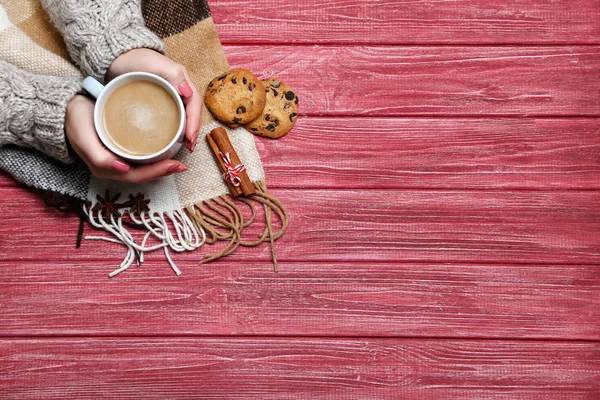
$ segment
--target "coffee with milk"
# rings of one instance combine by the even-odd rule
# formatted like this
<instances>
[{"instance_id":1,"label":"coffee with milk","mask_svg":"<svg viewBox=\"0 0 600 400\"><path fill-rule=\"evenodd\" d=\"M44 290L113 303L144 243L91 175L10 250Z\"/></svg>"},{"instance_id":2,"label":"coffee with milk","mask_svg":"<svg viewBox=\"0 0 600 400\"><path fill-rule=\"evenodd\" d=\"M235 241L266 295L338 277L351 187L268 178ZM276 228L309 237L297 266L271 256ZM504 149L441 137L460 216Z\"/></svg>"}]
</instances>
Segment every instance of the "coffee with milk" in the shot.
<instances>
[{"instance_id":1,"label":"coffee with milk","mask_svg":"<svg viewBox=\"0 0 600 400\"><path fill-rule=\"evenodd\" d=\"M141 156L153 154L168 146L177 134L179 129L180 119L178 104L170 93L163 87L153 82L142 80L135 80L124 84L113 91L107 98L102 111L103 126L106 134L111 143L121 151L134 156Z\"/></svg>"}]
</instances>

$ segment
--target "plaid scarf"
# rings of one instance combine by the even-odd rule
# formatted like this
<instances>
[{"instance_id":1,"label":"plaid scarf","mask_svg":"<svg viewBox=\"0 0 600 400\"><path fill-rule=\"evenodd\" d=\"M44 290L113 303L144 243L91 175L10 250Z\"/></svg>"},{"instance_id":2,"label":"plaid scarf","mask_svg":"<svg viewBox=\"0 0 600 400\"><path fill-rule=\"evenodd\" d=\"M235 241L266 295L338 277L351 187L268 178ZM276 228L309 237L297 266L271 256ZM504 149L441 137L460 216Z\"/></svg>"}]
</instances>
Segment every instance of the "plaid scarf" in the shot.
<instances>
[{"instance_id":1,"label":"plaid scarf","mask_svg":"<svg viewBox=\"0 0 600 400\"><path fill-rule=\"evenodd\" d=\"M202 125L195 153L182 151L175 157L189 167L187 173L170 176L144 185L133 185L99 179L90 175L89 169L80 161L67 165L33 150L10 146L0 147L0 167L8 171L20 181L46 192L46 203L61 208L73 205L95 229L102 231L101 235L85 236L86 239L115 242L125 246L126 252L123 262L110 276L123 272L133 264L142 264L145 252L162 251L176 274L181 273L170 257L170 251L181 252L192 251L223 240L227 244L217 253L204 255L201 264L232 253L240 246L257 246L265 242L271 243L274 264L277 269L273 242L283 235L288 223L287 213L283 205L267 192L264 174L253 136L242 128L226 129L233 145L257 188L257 194L248 198L236 199L231 197L218 166L205 140L206 134L219 125L202 105ZM142 11L147 27L164 40L169 58L185 66L197 87L202 91L212 78L229 69L205 0L143 0ZM68 59L68 54L60 35L52 26L44 10L37 0L1 1L0 20L8 18L11 24L0 25L0 57L32 73L83 78L80 72ZM264 209L265 228L256 240L247 240L242 237L243 229L256 221L257 209ZM242 203L251 208L252 218L246 221L239 207ZM272 227L272 215L276 215L279 222L276 232Z\"/></svg>"}]
</instances>

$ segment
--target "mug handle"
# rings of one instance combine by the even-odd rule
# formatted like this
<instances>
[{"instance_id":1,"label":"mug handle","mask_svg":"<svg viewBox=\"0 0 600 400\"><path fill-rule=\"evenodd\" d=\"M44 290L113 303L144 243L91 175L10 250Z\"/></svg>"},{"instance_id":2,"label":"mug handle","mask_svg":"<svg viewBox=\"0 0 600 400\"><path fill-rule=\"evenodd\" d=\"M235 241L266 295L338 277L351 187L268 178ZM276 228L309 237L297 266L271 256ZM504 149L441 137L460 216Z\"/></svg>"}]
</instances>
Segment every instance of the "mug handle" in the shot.
<instances>
[{"instance_id":1,"label":"mug handle","mask_svg":"<svg viewBox=\"0 0 600 400\"><path fill-rule=\"evenodd\" d=\"M82 87L91 95L95 98L97 99L100 95L103 89L104 89L104 85L103 85L93 78L91 77L87 77L83 80L82 85Z\"/></svg>"}]
</instances>

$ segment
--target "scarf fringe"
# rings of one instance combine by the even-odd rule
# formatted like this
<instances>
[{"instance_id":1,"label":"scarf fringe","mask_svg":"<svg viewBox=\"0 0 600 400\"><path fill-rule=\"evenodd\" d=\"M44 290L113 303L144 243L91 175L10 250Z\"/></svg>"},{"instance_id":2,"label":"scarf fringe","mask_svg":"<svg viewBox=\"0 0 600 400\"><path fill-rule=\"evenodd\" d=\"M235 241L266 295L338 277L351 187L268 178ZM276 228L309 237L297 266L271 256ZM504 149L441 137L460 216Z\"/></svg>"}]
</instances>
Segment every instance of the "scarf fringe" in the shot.
<instances>
[{"instance_id":1,"label":"scarf fringe","mask_svg":"<svg viewBox=\"0 0 600 400\"><path fill-rule=\"evenodd\" d=\"M110 233L113 237L93 236L85 236L85 240L101 240L124 245L128 250L120 267L108 275L113 277L125 271L135 263L139 266L143 263L145 253L162 249L169 264L178 277L182 273L171 258L169 250L176 252L194 251L205 243L213 244L219 241L228 241L227 245L218 253L206 254L199 264L202 265L233 253L239 246L256 247L267 241L270 243L271 253L275 272L279 271L274 242L283 236L289 222L289 217L284 205L275 197L269 194L264 181L255 182L257 194L244 198L236 198L226 195L198 203L184 210L160 213L143 212L139 215L128 210L118 217L110 214L110 221L104 218L101 211L93 212L93 205L83 205L83 212L92 226ZM264 207L265 227L257 239L249 240L242 237L243 230L253 224L257 217L256 205ZM147 231L139 244L127 228L142 229ZM245 220L240 208L242 204L250 208L251 217ZM281 227L276 231L273 230L273 214L279 219ZM160 243L151 245L147 242L151 237ZM126 220L127 215L130 221Z\"/></svg>"},{"instance_id":2,"label":"scarf fringe","mask_svg":"<svg viewBox=\"0 0 600 400\"><path fill-rule=\"evenodd\" d=\"M218 253L206 254L200 265L210 262L233 253L239 246L250 247L256 247L265 242L270 241L271 255L275 272L279 271L274 242L283 236L289 224L289 216L285 207L277 198L269 194L264 181L255 182L257 193L246 198L233 198L228 195L223 195L213 199L201 202L187 208L187 212L198 229L202 229L208 234L207 243L212 244L218 241L228 241L228 244ZM265 229L255 240L247 240L242 237L243 230L253 224L257 216L256 203L264 208L265 218ZM251 212L251 216L246 222L240 209L241 204L248 206ZM278 231L274 232L272 217L274 213L282 224Z\"/></svg>"},{"instance_id":3,"label":"scarf fringe","mask_svg":"<svg viewBox=\"0 0 600 400\"><path fill-rule=\"evenodd\" d=\"M127 253L123 261L118 269L109 274L111 278L126 270L135 262L139 266L144 262L144 253L163 249L166 258L176 275L181 276L181 272L170 257L169 249L176 252L192 251L203 245L207 239L204 230L197 230L185 212L179 211L160 213L152 213L142 212L139 216L132 212L127 213L133 224L124 224L124 215L116 218L110 214L110 221L105 220L100 211L94 213L91 206L84 206L84 212L87 216L90 223L94 227L111 233L114 237L92 236L85 236L85 240L102 240L121 244L127 247ZM147 232L139 245L127 228L128 227L145 228ZM148 245L148 240L151 236L160 242L155 245Z\"/></svg>"}]
</instances>

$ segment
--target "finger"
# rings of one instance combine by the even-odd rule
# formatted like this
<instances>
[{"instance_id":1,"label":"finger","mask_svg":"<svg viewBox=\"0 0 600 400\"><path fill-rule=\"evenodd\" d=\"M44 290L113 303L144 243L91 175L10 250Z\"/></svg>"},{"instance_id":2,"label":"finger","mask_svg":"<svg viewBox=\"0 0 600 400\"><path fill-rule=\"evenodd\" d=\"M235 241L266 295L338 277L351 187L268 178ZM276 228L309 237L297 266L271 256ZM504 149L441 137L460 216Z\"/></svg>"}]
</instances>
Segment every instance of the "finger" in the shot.
<instances>
[{"instance_id":1,"label":"finger","mask_svg":"<svg viewBox=\"0 0 600 400\"><path fill-rule=\"evenodd\" d=\"M140 166L132 166L128 173L124 174L116 172L113 170L101 169L93 171L95 176L102 179L106 179L118 181L135 184L142 184L177 173L183 172L187 170L186 166L178 162L171 163L170 160L166 160L155 164Z\"/></svg>"},{"instance_id":2,"label":"finger","mask_svg":"<svg viewBox=\"0 0 600 400\"><path fill-rule=\"evenodd\" d=\"M186 107L185 147L192 151L194 150L200 127L201 109L201 99L198 91L186 70L183 66L177 65L177 68L167 79L179 92Z\"/></svg>"},{"instance_id":3,"label":"finger","mask_svg":"<svg viewBox=\"0 0 600 400\"><path fill-rule=\"evenodd\" d=\"M142 184L177 173L183 172L187 170L186 166L180 163L176 163L175 165L161 165L158 167L147 165L149 166L134 166L125 174L117 172L113 170L101 169L92 170L93 174L98 178L118 181L127 183L138 184Z\"/></svg>"},{"instance_id":4,"label":"finger","mask_svg":"<svg viewBox=\"0 0 600 400\"><path fill-rule=\"evenodd\" d=\"M94 168L100 169L111 170L120 174L125 174L129 172L132 167L124 161L117 158L113 153L106 149L97 137L96 135L81 143L77 143L77 147L83 155L79 154L84 160L88 160L88 165L92 164Z\"/></svg>"},{"instance_id":5,"label":"finger","mask_svg":"<svg viewBox=\"0 0 600 400\"><path fill-rule=\"evenodd\" d=\"M140 184L149 182L153 180L177 173L185 172L188 168L181 162L174 160L164 160L156 163L131 167L131 170L126 174L121 177L127 182Z\"/></svg>"},{"instance_id":6,"label":"finger","mask_svg":"<svg viewBox=\"0 0 600 400\"><path fill-rule=\"evenodd\" d=\"M193 95L193 91L192 84L187 75L184 67L170 60L167 60L167 64L163 64L158 68L163 69L163 72L158 74L164 77L171 85L175 87L180 95L185 99L190 97Z\"/></svg>"},{"instance_id":7,"label":"finger","mask_svg":"<svg viewBox=\"0 0 600 400\"><path fill-rule=\"evenodd\" d=\"M89 166L92 171L100 169L112 170L120 174L124 174L130 171L130 166L124 161L119 159L112 153L105 148L98 137L94 126L92 118L83 118L78 121L77 132L72 139L70 143L74 150L85 163Z\"/></svg>"},{"instance_id":8,"label":"finger","mask_svg":"<svg viewBox=\"0 0 600 400\"><path fill-rule=\"evenodd\" d=\"M184 104L186 104L186 117L187 122L186 131L186 138L192 143L194 148L197 139L201 124L201 114L202 100L199 92L193 83L186 69L183 70L183 71L187 81L190 82L193 91L193 95L184 99Z\"/></svg>"},{"instance_id":9,"label":"finger","mask_svg":"<svg viewBox=\"0 0 600 400\"><path fill-rule=\"evenodd\" d=\"M186 140L186 146L189 150L193 152L195 148L199 133L198 133L200 128L201 100L199 95L196 90L195 93L192 97L183 100L186 105L186 134L185 132Z\"/></svg>"},{"instance_id":10,"label":"finger","mask_svg":"<svg viewBox=\"0 0 600 400\"><path fill-rule=\"evenodd\" d=\"M187 80L185 80L182 82L177 86L178 90L182 97L187 98L188 98L192 96L194 92Z\"/></svg>"}]
</instances>

